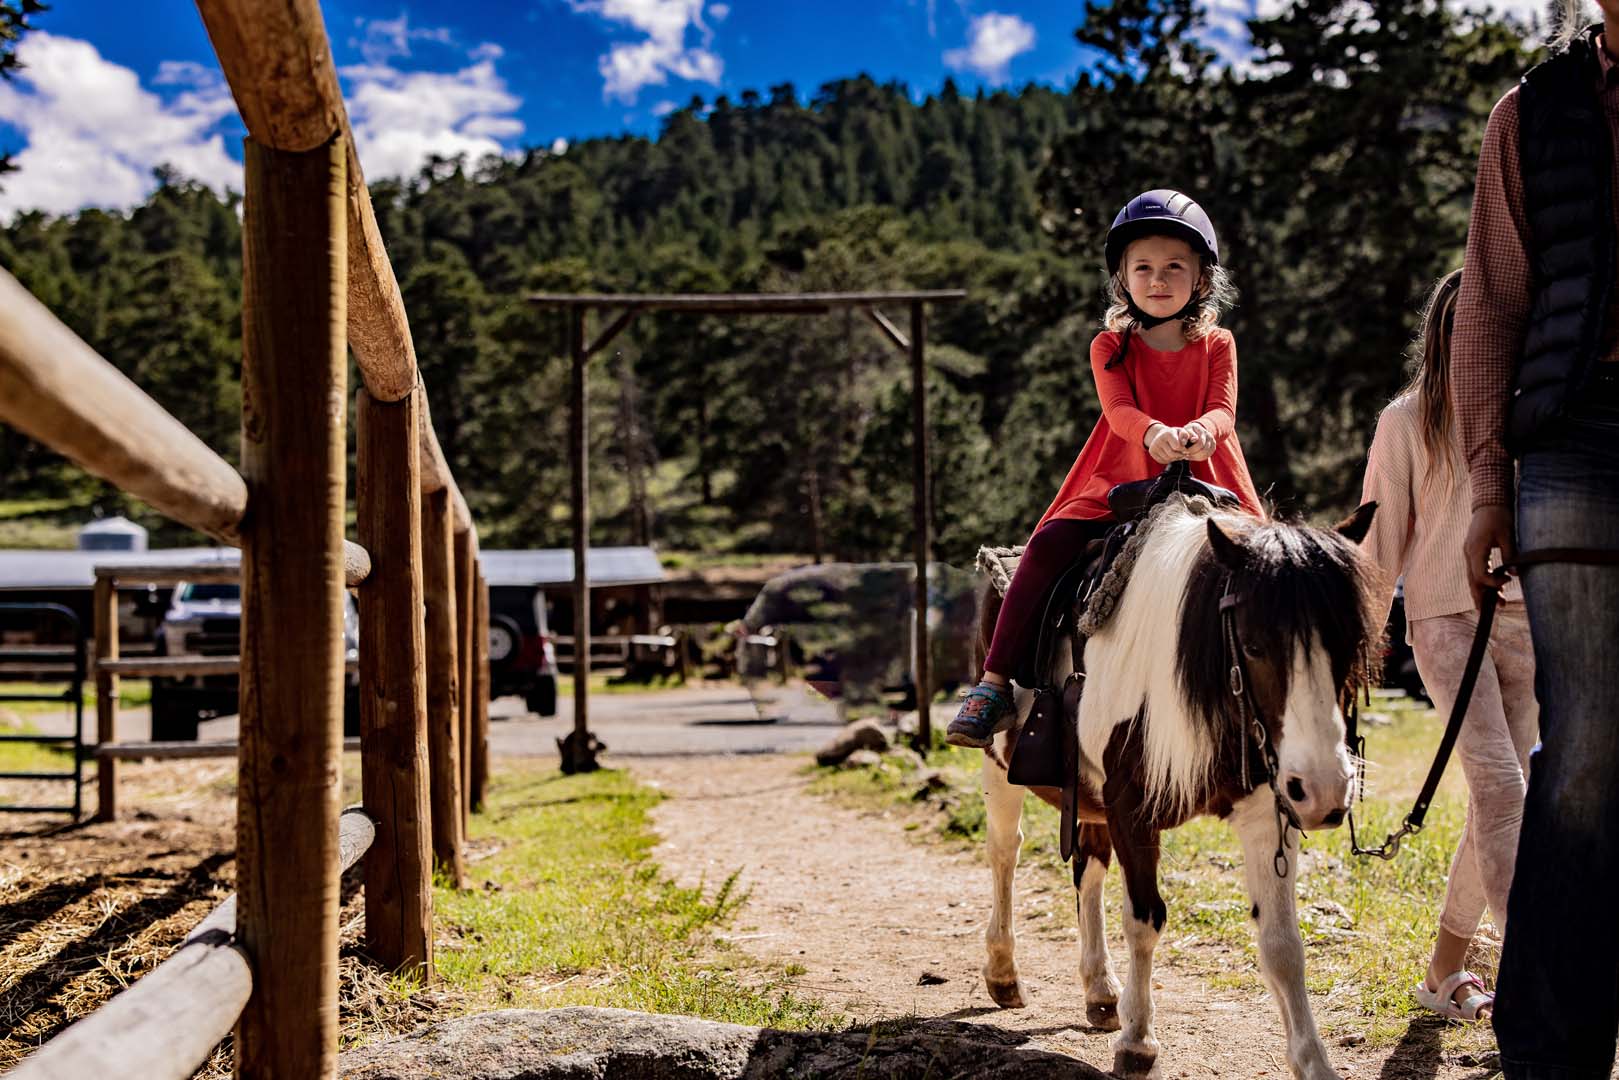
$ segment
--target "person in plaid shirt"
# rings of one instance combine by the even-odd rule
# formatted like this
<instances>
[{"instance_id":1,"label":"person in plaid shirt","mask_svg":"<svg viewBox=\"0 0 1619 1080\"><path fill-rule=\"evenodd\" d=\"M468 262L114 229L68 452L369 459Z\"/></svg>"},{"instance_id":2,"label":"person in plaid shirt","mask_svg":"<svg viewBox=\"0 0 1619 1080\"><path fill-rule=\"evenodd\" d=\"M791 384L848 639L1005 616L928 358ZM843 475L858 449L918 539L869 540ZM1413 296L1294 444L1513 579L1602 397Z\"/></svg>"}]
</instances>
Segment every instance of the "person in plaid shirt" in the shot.
<instances>
[{"instance_id":1,"label":"person in plaid shirt","mask_svg":"<svg viewBox=\"0 0 1619 1080\"><path fill-rule=\"evenodd\" d=\"M1619 157L1619 0L1600 0L1603 22L1574 35L1500 100L1490 118L1481 152L1453 343L1452 395L1469 467L1473 514L1462 551L1475 598L1503 587L1505 575L1492 567L1492 550L1510 564L1518 550L1619 548L1619 278ZM1619 924L1611 909L1619 879L1619 711L1619 567L1558 562L1528 566L1521 575L1536 662L1542 745L1532 759L1493 1018L1507 1080L1607 1080L1613 1064L1619 1019ZM1579 26L1580 12L1572 6L1564 25Z\"/></svg>"}]
</instances>

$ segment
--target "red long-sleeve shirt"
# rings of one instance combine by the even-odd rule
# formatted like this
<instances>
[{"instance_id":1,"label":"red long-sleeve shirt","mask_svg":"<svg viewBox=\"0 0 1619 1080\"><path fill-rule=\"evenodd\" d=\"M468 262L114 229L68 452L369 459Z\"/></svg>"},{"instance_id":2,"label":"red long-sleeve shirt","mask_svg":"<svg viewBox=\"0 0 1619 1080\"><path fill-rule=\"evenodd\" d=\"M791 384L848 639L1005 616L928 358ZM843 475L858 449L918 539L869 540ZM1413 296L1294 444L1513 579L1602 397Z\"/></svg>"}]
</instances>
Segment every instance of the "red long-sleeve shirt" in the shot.
<instances>
[{"instance_id":1,"label":"red long-sleeve shirt","mask_svg":"<svg viewBox=\"0 0 1619 1080\"><path fill-rule=\"evenodd\" d=\"M1216 439L1216 451L1207 461L1190 463L1193 476L1232 490L1250 513L1263 513L1235 432L1237 362L1235 342L1228 330L1218 329L1176 351L1159 351L1147 345L1140 334L1133 334L1126 358L1111 370L1104 369L1117 347L1119 334L1110 331L1099 334L1091 344L1091 364L1103 413L1039 526L1059 518L1097 520L1111 515L1105 498L1113 485L1159 475L1165 467L1154 461L1143 445L1143 437L1154 421L1178 428L1196 420Z\"/></svg>"},{"instance_id":2,"label":"red long-sleeve shirt","mask_svg":"<svg viewBox=\"0 0 1619 1080\"><path fill-rule=\"evenodd\" d=\"M1530 235L1526 217L1519 147L1519 103L1516 85L1500 99L1489 118L1481 149L1451 350L1451 395L1469 469L1473 507L1512 504L1513 471L1503 435L1514 373L1524 341L1531 303ZM1614 145L1619 147L1619 65L1603 43L1599 50L1600 82L1596 89ZM1619 361L1619 289L1609 296L1608 339L1600 344L1602 361ZM1614 191L1619 192L1619 157L1616 153L1612 171ZM1619 199L1614 199L1615 228L1619 231Z\"/></svg>"}]
</instances>

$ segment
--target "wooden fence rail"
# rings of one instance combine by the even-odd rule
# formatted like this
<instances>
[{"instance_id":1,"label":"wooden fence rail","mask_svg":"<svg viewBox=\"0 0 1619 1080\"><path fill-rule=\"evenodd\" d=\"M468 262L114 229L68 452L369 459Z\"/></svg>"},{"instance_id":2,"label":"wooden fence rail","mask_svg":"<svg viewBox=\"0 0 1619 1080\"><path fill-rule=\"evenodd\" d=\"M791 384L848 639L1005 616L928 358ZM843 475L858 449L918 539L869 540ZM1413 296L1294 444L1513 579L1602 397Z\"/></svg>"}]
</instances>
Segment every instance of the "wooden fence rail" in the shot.
<instances>
[{"instance_id":1,"label":"wooden fence rail","mask_svg":"<svg viewBox=\"0 0 1619 1080\"><path fill-rule=\"evenodd\" d=\"M114 570L97 577L96 602L102 814L116 807L116 760L125 751L167 755L173 746L119 747L115 739L119 677L240 673L237 856L240 910L218 911L157 971L40 1050L14 1074L21 1077L137 1076L157 1080L189 1075L234 1022L235 1075L245 1078L331 1078L337 1066L337 877L366 847L366 944L384 966L432 978L431 860L435 855L460 885L467 814L486 783L487 709L487 598L474 523L434 433L396 278L383 246L354 147L318 0L198 0L198 7L244 121L242 447L239 473L72 333L7 274L0 270L0 418L175 520L243 550L239 568L206 568L200 575L239 575L242 591L240 658L120 659ZM361 751L368 836L356 848L338 814L344 669L344 587L358 587L361 618ZM344 540L349 348L361 369L357 518L364 547Z\"/></svg>"},{"instance_id":2,"label":"wooden fence rail","mask_svg":"<svg viewBox=\"0 0 1619 1080\"><path fill-rule=\"evenodd\" d=\"M98 1077L138 1077L142 1080L184 1080L206 1061L215 1046L230 1032L249 997L253 982L252 962L236 940L236 898L234 893L197 926L170 958L94 1013L75 1023L8 1073L9 1080L81 1080ZM372 843L376 829L366 814L356 807L342 813L340 824L340 853L343 872L353 866Z\"/></svg>"}]
</instances>

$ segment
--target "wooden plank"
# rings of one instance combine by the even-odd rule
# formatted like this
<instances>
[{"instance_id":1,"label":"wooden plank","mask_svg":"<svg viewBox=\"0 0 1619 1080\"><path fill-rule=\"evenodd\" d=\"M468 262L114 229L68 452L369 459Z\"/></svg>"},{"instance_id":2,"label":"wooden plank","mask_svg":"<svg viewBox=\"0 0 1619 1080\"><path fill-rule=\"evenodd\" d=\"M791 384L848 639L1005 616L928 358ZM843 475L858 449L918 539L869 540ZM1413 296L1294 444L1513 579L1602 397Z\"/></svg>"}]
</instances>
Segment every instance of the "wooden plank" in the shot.
<instances>
[{"instance_id":1,"label":"wooden plank","mask_svg":"<svg viewBox=\"0 0 1619 1080\"><path fill-rule=\"evenodd\" d=\"M162 513L223 542L234 544L247 502L247 487L235 469L65 326L8 273L0 269L0 419Z\"/></svg>"},{"instance_id":2,"label":"wooden plank","mask_svg":"<svg viewBox=\"0 0 1619 1080\"><path fill-rule=\"evenodd\" d=\"M489 635L488 586L482 571L481 562L474 562L474 667L473 748L471 764L471 810L481 813L485 807L489 771L488 748L489 718L488 710L490 681L488 645Z\"/></svg>"},{"instance_id":3,"label":"wooden plank","mask_svg":"<svg viewBox=\"0 0 1619 1080\"><path fill-rule=\"evenodd\" d=\"M236 1030L236 1074L245 1078L335 1077L338 1043L338 821L343 702L343 538L346 450L345 231L345 146L340 138L306 154L274 150L250 139L245 144L242 467L253 508L243 537L241 703L237 862L240 940L255 966L255 987Z\"/></svg>"},{"instance_id":4,"label":"wooden plank","mask_svg":"<svg viewBox=\"0 0 1619 1080\"><path fill-rule=\"evenodd\" d=\"M102 745L93 749L96 760L180 760L236 757L239 752L239 740L214 740L197 742L185 741L130 742ZM343 752L359 752L361 748L360 738L345 738L342 746Z\"/></svg>"},{"instance_id":5,"label":"wooden plank","mask_svg":"<svg viewBox=\"0 0 1619 1080\"><path fill-rule=\"evenodd\" d=\"M459 713L458 635L454 578L454 541L446 490L423 495L421 516L425 634L427 666L427 707L433 852L438 868L459 888L466 888L461 807Z\"/></svg>"},{"instance_id":6,"label":"wooden plank","mask_svg":"<svg viewBox=\"0 0 1619 1080\"><path fill-rule=\"evenodd\" d=\"M527 301L538 306L551 307L687 310L746 313L791 313L797 311L920 301L953 301L967 298L966 290L909 290L832 293L672 294L573 294L535 293L526 297Z\"/></svg>"},{"instance_id":7,"label":"wooden plank","mask_svg":"<svg viewBox=\"0 0 1619 1080\"><path fill-rule=\"evenodd\" d=\"M114 660L100 666L112 674L125 677L145 677L162 676L173 677L236 674L240 668L240 656L194 657L148 657ZM359 671L358 662L345 662L345 670Z\"/></svg>"},{"instance_id":8,"label":"wooden plank","mask_svg":"<svg viewBox=\"0 0 1619 1080\"><path fill-rule=\"evenodd\" d=\"M139 1077L143 1080L184 1080L193 1074L230 1030L248 1000L252 986L252 968L245 953L234 942L237 901L234 893L205 918L166 961L93 1013L73 1024L6 1074L14 1080L82 1080L86 1077ZM341 815L339 852L343 871L352 866L371 843L375 828L362 810L350 809Z\"/></svg>"},{"instance_id":9,"label":"wooden plank","mask_svg":"<svg viewBox=\"0 0 1619 1080\"><path fill-rule=\"evenodd\" d=\"M378 835L365 860L366 951L386 969L432 980L432 878L420 517L418 391L397 402L378 402L363 388L357 393L357 525L362 545L374 554L372 574L359 592L362 802L378 824Z\"/></svg>"},{"instance_id":10,"label":"wooden plank","mask_svg":"<svg viewBox=\"0 0 1619 1080\"><path fill-rule=\"evenodd\" d=\"M94 587L93 604L93 619L96 667L95 682L97 717L97 747L117 742L116 728L119 687L119 679L107 669L108 662L116 662L119 652L118 597L114 583L110 579L98 578ZM95 821L114 821L117 816L117 763L106 759L97 769L98 808Z\"/></svg>"},{"instance_id":11,"label":"wooden plank","mask_svg":"<svg viewBox=\"0 0 1619 1080\"><path fill-rule=\"evenodd\" d=\"M471 765L473 744L474 652L473 646L472 543L470 530L454 533L454 563L456 600L458 720L460 801L459 806L462 822L462 836L468 835L468 819L471 808Z\"/></svg>"}]
</instances>

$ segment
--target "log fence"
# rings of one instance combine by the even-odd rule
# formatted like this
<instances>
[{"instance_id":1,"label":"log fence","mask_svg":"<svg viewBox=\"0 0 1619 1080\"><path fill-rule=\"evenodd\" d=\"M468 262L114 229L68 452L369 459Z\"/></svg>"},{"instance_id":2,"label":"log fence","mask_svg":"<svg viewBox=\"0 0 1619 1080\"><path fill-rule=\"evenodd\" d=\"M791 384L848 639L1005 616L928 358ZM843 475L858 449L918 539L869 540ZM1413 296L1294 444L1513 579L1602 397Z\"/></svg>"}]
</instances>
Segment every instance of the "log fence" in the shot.
<instances>
[{"instance_id":1,"label":"log fence","mask_svg":"<svg viewBox=\"0 0 1619 1080\"><path fill-rule=\"evenodd\" d=\"M233 1028L237 1077L333 1077L337 1058L337 917L340 874L364 856L367 950L386 968L428 981L433 977L431 885L435 859L458 885L464 881L465 814L482 803L487 751L487 600L474 523L433 431L397 282L383 246L354 148L318 0L198 0L199 10L244 121L242 446L239 472L68 329L10 275L0 270L0 419L166 515L242 552L240 566L204 568L179 580L240 580L243 595L239 657L122 658L116 630L116 583L143 577L139 567L98 575L95 595L99 817L117 813L117 763L121 758L179 756L175 745L117 741L117 684L121 677L240 674L240 740L205 751L238 755L237 892L160 967L38 1050L11 1074L24 1080L110 1075L176 1080L190 1075ZM362 811L341 812L344 588L356 588L360 612ZM349 349L358 363L357 543L344 538Z\"/></svg>"}]
</instances>

